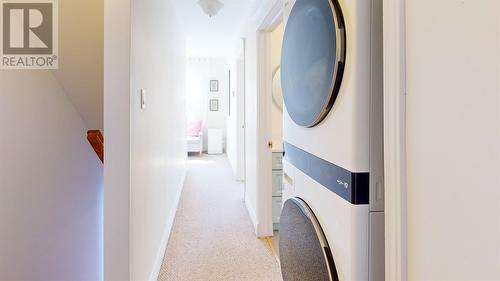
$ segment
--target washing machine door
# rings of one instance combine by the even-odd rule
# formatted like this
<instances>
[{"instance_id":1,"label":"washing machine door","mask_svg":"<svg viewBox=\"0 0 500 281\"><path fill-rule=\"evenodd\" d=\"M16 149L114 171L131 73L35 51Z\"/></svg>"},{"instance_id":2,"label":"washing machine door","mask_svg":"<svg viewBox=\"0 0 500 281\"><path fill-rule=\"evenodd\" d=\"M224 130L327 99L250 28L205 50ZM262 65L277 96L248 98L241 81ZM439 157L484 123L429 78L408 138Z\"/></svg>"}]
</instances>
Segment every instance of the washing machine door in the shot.
<instances>
[{"instance_id":1,"label":"washing machine door","mask_svg":"<svg viewBox=\"0 0 500 281\"><path fill-rule=\"evenodd\" d=\"M304 127L313 127L320 123L327 115L331 109L338 94L343 75L346 44L344 23L340 7L336 0L297 0L293 7L286 25L282 50L281 82L284 101L288 114L295 123Z\"/></svg>"},{"instance_id":2,"label":"washing machine door","mask_svg":"<svg viewBox=\"0 0 500 281\"><path fill-rule=\"evenodd\" d=\"M294 281L298 280L307 281L337 281L338 277L332 254L325 236L318 221L309 206L302 200L298 198L292 198L285 202L280 221L279 252L282 275L284 281Z\"/></svg>"}]
</instances>

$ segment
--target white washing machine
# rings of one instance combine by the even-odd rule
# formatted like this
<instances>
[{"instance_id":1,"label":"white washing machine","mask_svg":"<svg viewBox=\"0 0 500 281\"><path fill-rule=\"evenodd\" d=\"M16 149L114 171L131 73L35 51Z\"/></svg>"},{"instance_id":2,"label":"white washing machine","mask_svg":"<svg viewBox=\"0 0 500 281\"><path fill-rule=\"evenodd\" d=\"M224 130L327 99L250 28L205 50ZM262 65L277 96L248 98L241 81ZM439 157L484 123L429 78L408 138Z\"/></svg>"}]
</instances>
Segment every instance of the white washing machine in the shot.
<instances>
[{"instance_id":1,"label":"white washing machine","mask_svg":"<svg viewBox=\"0 0 500 281\"><path fill-rule=\"evenodd\" d=\"M285 106L284 115L284 203L280 227L280 259L284 280L384 280L384 258L383 113L383 97L382 0L297 0L293 5L286 24L282 54L281 71L282 88Z\"/></svg>"}]
</instances>

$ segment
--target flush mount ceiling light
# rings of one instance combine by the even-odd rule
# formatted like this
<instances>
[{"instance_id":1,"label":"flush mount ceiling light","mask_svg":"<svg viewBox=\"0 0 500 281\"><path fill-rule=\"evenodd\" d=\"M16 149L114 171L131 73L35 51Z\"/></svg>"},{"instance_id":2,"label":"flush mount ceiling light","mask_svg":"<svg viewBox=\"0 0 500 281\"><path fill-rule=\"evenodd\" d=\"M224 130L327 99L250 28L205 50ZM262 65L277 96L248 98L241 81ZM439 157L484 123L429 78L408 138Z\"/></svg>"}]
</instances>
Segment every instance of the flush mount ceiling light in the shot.
<instances>
[{"instance_id":1,"label":"flush mount ceiling light","mask_svg":"<svg viewBox=\"0 0 500 281\"><path fill-rule=\"evenodd\" d=\"M199 0L197 3L208 16L211 17L215 16L224 6L224 4L218 0Z\"/></svg>"}]
</instances>

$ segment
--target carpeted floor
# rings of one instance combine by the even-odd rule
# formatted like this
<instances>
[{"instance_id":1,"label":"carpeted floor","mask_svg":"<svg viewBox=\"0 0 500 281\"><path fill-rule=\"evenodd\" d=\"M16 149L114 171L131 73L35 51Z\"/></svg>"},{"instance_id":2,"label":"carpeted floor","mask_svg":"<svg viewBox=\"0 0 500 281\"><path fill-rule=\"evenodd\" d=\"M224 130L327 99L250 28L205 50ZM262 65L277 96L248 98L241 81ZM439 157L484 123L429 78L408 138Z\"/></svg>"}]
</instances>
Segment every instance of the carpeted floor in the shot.
<instances>
[{"instance_id":1,"label":"carpeted floor","mask_svg":"<svg viewBox=\"0 0 500 281\"><path fill-rule=\"evenodd\" d=\"M257 239L249 216L242 200L243 196L243 184L234 181L229 163L226 156L204 156L189 157L188 172L180 204L159 277L160 281L174 280L179 281L213 280L230 281L247 281L282 280L278 264L265 240Z\"/></svg>"}]
</instances>

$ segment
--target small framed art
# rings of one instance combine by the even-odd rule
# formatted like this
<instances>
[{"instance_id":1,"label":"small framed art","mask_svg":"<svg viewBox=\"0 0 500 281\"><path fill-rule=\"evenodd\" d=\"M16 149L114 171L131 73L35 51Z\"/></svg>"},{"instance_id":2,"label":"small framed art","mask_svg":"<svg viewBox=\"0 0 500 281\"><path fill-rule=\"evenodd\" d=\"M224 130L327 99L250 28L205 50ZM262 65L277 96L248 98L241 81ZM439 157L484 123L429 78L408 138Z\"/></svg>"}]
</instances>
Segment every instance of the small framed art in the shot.
<instances>
[{"instance_id":1,"label":"small framed art","mask_svg":"<svg viewBox=\"0 0 500 281\"><path fill-rule=\"evenodd\" d=\"M218 92L219 90L219 81L217 80L210 80L210 92Z\"/></svg>"},{"instance_id":2,"label":"small framed art","mask_svg":"<svg viewBox=\"0 0 500 281\"><path fill-rule=\"evenodd\" d=\"M219 100L217 99L210 99L209 103L209 107L210 111L219 111Z\"/></svg>"}]
</instances>

